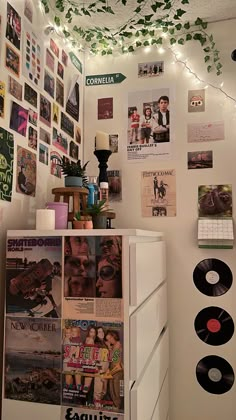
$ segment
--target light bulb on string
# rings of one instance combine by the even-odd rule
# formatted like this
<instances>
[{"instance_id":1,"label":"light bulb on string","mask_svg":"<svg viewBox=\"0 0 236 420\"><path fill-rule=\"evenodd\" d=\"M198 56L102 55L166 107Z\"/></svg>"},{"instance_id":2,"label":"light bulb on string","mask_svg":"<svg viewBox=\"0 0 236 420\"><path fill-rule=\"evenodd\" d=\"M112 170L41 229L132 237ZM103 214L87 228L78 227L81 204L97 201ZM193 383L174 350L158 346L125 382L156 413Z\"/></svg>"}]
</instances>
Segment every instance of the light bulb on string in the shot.
<instances>
[{"instance_id":1,"label":"light bulb on string","mask_svg":"<svg viewBox=\"0 0 236 420\"><path fill-rule=\"evenodd\" d=\"M159 47L158 50L159 53L162 54L166 51L165 50L163 47Z\"/></svg>"}]
</instances>

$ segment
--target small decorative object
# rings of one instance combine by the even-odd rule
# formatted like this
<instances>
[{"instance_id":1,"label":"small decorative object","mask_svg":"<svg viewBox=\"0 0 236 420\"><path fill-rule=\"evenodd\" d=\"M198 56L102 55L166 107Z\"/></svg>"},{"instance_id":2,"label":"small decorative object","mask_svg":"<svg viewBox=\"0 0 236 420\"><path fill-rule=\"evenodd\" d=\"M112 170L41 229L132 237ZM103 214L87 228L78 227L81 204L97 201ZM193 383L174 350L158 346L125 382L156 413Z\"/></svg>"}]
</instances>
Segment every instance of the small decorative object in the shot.
<instances>
[{"instance_id":1,"label":"small decorative object","mask_svg":"<svg viewBox=\"0 0 236 420\"><path fill-rule=\"evenodd\" d=\"M55 229L67 229L68 221L68 203L56 202L47 202L46 204L46 208L48 209L52 209L55 213Z\"/></svg>"},{"instance_id":2,"label":"small decorative object","mask_svg":"<svg viewBox=\"0 0 236 420\"><path fill-rule=\"evenodd\" d=\"M94 153L97 158L99 162L99 167L100 171L98 180L100 185L101 182L108 182L107 171L107 166L108 168L107 162L109 158L112 153L109 149L109 135L106 133L98 131L96 134L95 149Z\"/></svg>"},{"instance_id":3,"label":"small decorative object","mask_svg":"<svg viewBox=\"0 0 236 420\"><path fill-rule=\"evenodd\" d=\"M50 230L55 229L55 210L53 209L37 209L36 212L36 230Z\"/></svg>"},{"instance_id":4,"label":"small decorative object","mask_svg":"<svg viewBox=\"0 0 236 420\"><path fill-rule=\"evenodd\" d=\"M105 199L85 209L85 213L91 216L92 216L93 226L94 229L106 229L107 225L107 222L108 212L111 211L106 204L106 200Z\"/></svg>"},{"instance_id":5,"label":"small decorative object","mask_svg":"<svg viewBox=\"0 0 236 420\"><path fill-rule=\"evenodd\" d=\"M65 177L65 186L68 187L82 187L87 188L88 186L88 179L86 173L86 169L87 165L89 162L87 161L82 167L81 162L79 159L76 163L74 162L70 162L64 157L63 156L62 163L58 165L62 168L62 173Z\"/></svg>"},{"instance_id":6,"label":"small decorative object","mask_svg":"<svg viewBox=\"0 0 236 420\"><path fill-rule=\"evenodd\" d=\"M74 219L72 222L73 228L76 229L92 229L93 227L92 217L89 215L81 215L81 211L80 213L79 211L75 213Z\"/></svg>"}]
</instances>

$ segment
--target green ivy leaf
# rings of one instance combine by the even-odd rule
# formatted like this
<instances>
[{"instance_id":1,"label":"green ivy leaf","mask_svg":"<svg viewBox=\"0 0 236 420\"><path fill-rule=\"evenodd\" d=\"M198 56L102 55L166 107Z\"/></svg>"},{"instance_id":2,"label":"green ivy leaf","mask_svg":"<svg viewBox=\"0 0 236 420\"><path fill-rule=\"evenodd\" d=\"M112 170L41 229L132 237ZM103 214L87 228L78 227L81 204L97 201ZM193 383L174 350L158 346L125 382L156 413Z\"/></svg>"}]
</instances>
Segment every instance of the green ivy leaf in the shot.
<instances>
[{"instance_id":1,"label":"green ivy leaf","mask_svg":"<svg viewBox=\"0 0 236 420\"><path fill-rule=\"evenodd\" d=\"M160 36L156 41L156 43L162 45L163 41L163 40Z\"/></svg>"},{"instance_id":2,"label":"green ivy leaf","mask_svg":"<svg viewBox=\"0 0 236 420\"><path fill-rule=\"evenodd\" d=\"M201 18L198 17L195 21L195 25L200 26L198 25L202 25L203 22Z\"/></svg>"},{"instance_id":3,"label":"green ivy leaf","mask_svg":"<svg viewBox=\"0 0 236 420\"><path fill-rule=\"evenodd\" d=\"M135 13L139 13L141 10L141 6L138 6L134 11Z\"/></svg>"},{"instance_id":4,"label":"green ivy leaf","mask_svg":"<svg viewBox=\"0 0 236 420\"><path fill-rule=\"evenodd\" d=\"M106 51L104 50L102 50L101 54L102 56L106 55Z\"/></svg>"},{"instance_id":5,"label":"green ivy leaf","mask_svg":"<svg viewBox=\"0 0 236 420\"><path fill-rule=\"evenodd\" d=\"M218 60L221 59L217 56L215 57L214 58L214 62L220 61Z\"/></svg>"},{"instance_id":6,"label":"green ivy leaf","mask_svg":"<svg viewBox=\"0 0 236 420\"><path fill-rule=\"evenodd\" d=\"M110 47L107 51L108 56L109 55L112 55L113 52L111 48Z\"/></svg>"},{"instance_id":7,"label":"green ivy leaf","mask_svg":"<svg viewBox=\"0 0 236 420\"><path fill-rule=\"evenodd\" d=\"M139 19L137 23L137 25L144 25L145 22L144 19Z\"/></svg>"},{"instance_id":8,"label":"green ivy leaf","mask_svg":"<svg viewBox=\"0 0 236 420\"><path fill-rule=\"evenodd\" d=\"M54 17L54 21L56 25L56 26L60 26L60 18L57 16Z\"/></svg>"},{"instance_id":9,"label":"green ivy leaf","mask_svg":"<svg viewBox=\"0 0 236 420\"><path fill-rule=\"evenodd\" d=\"M204 57L204 61L207 62L210 60L210 56L208 55Z\"/></svg>"},{"instance_id":10,"label":"green ivy leaf","mask_svg":"<svg viewBox=\"0 0 236 420\"><path fill-rule=\"evenodd\" d=\"M184 4L189 4L189 0L181 0L181 3Z\"/></svg>"},{"instance_id":11,"label":"green ivy leaf","mask_svg":"<svg viewBox=\"0 0 236 420\"><path fill-rule=\"evenodd\" d=\"M204 52L210 52L210 47L206 47L205 49L204 47Z\"/></svg>"},{"instance_id":12,"label":"green ivy leaf","mask_svg":"<svg viewBox=\"0 0 236 420\"><path fill-rule=\"evenodd\" d=\"M91 18L91 15L88 10L83 7L84 8L81 8L82 13L87 16L90 16Z\"/></svg>"},{"instance_id":13,"label":"green ivy leaf","mask_svg":"<svg viewBox=\"0 0 236 420\"><path fill-rule=\"evenodd\" d=\"M219 70L223 67L221 63L218 63L216 67L217 69L218 70Z\"/></svg>"},{"instance_id":14,"label":"green ivy leaf","mask_svg":"<svg viewBox=\"0 0 236 420\"><path fill-rule=\"evenodd\" d=\"M147 40L146 39L143 43L144 46L149 46L149 41Z\"/></svg>"},{"instance_id":15,"label":"green ivy leaf","mask_svg":"<svg viewBox=\"0 0 236 420\"><path fill-rule=\"evenodd\" d=\"M162 9L165 10L171 9L172 5L172 4L173 3L170 2L166 3L165 7Z\"/></svg>"},{"instance_id":16,"label":"green ivy leaf","mask_svg":"<svg viewBox=\"0 0 236 420\"><path fill-rule=\"evenodd\" d=\"M211 43L212 41L213 43L213 35L210 35L209 39Z\"/></svg>"},{"instance_id":17,"label":"green ivy leaf","mask_svg":"<svg viewBox=\"0 0 236 420\"><path fill-rule=\"evenodd\" d=\"M162 27L162 31L165 33L169 32L168 31L168 27Z\"/></svg>"},{"instance_id":18,"label":"green ivy leaf","mask_svg":"<svg viewBox=\"0 0 236 420\"><path fill-rule=\"evenodd\" d=\"M128 49L129 52L133 52L134 51L134 47L133 46L129 46Z\"/></svg>"},{"instance_id":19,"label":"green ivy leaf","mask_svg":"<svg viewBox=\"0 0 236 420\"><path fill-rule=\"evenodd\" d=\"M178 44L183 45L184 45L185 41L184 38L180 38L178 41Z\"/></svg>"},{"instance_id":20,"label":"green ivy leaf","mask_svg":"<svg viewBox=\"0 0 236 420\"><path fill-rule=\"evenodd\" d=\"M154 36L155 32L156 31L152 30L150 32L149 30L149 34L152 38Z\"/></svg>"},{"instance_id":21,"label":"green ivy leaf","mask_svg":"<svg viewBox=\"0 0 236 420\"><path fill-rule=\"evenodd\" d=\"M97 43L93 43L92 45L91 43L91 48L94 49L97 47Z\"/></svg>"},{"instance_id":22,"label":"green ivy leaf","mask_svg":"<svg viewBox=\"0 0 236 420\"><path fill-rule=\"evenodd\" d=\"M212 70L212 66L210 64L207 68L208 73Z\"/></svg>"},{"instance_id":23,"label":"green ivy leaf","mask_svg":"<svg viewBox=\"0 0 236 420\"><path fill-rule=\"evenodd\" d=\"M179 23L175 25L175 27L177 30L181 30L182 29L182 25L183 24ZM169 30L169 32L170 32L170 31Z\"/></svg>"},{"instance_id":24,"label":"green ivy leaf","mask_svg":"<svg viewBox=\"0 0 236 420\"><path fill-rule=\"evenodd\" d=\"M160 7L164 5L164 3L162 2L155 2L155 3L151 5L152 10L156 13L157 9L162 8Z\"/></svg>"},{"instance_id":25,"label":"green ivy leaf","mask_svg":"<svg viewBox=\"0 0 236 420\"><path fill-rule=\"evenodd\" d=\"M192 35L191 34L187 34L186 37L186 41L188 41L192 40Z\"/></svg>"},{"instance_id":26,"label":"green ivy leaf","mask_svg":"<svg viewBox=\"0 0 236 420\"><path fill-rule=\"evenodd\" d=\"M207 29L208 25L208 23L206 22L202 22L202 25L201 25L203 29Z\"/></svg>"},{"instance_id":27,"label":"green ivy leaf","mask_svg":"<svg viewBox=\"0 0 236 420\"><path fill-rule=\"evenodd\" d=\"M178 8L180 9L177 9L176 13L178 17L182 17L184 13L185 15L186 11L182 9Z\"/></svg>"},{"instance_id":28,"label":"green ivy leaf","mask_svg":"<svg viewBox=\"0 0 236 420\"><path fill-rule=\"evenodd\" d=\"M142 42L140 41L136 41L136 47L138 47L142 46Z\"/></svg>"},{"instance_id":29,"label":"green ivy leaf","mask_svg":"<svg viewBox=\"0 0 236 420\"><path fill-rule=\"evenodd\" d=\"M127 4L127 0L122 0L122 4L125 5Z\"/></svg>"},{"instance_id":30,"label":"green ivy leaf","mask_svg":"<svg viewBox=\"0 0 236 420\"><path fill-rule=\"evenodd\" d=\"M175 38L171 38L170 41L171 46L172 45L176 43L176 39Z\"/></svg>"},{"instance_id":31,"label":"green ivy leaf","mask_svg":"<svg viewBox=\"0 0 236 420\"><path fill-rule=\"evenodd\" d=\"M175 31L175 29L174 28L170 28L169 31L170 34L173 35Z\"/></svg>"},{"instance_id":32,"label":"green ivy leaf","mask_svg":"<svg viewBox=\"0 0 236 420\"><path fill-rule=\"evenodd\" d=\"M149 15L145 15L145 17L144 15L145 21L151 22L150 21L153 16L153 14Z\"/></svg>"},{"instance_id":33,"label":"green ivy leaf","mask_svg":"<svg viewBox=\"0 0 236 420\"><path fill-rule=\"evenodd\" d=\"M184 27L186 30L190 29L190 23L188 22L187 21L184 25Z\"/></svg>"}]
</instances>

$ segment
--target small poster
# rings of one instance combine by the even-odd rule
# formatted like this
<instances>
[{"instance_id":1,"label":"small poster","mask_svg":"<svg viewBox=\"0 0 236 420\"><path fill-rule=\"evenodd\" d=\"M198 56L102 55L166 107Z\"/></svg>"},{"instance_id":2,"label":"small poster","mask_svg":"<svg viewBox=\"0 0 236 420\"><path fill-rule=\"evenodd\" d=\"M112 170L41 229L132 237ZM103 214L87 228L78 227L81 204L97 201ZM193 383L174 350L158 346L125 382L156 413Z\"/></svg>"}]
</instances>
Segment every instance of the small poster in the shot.
<instances>
[{"instance_id":1,"label":"small poster","mask_svg":"<svg viewBox=\"0 0 236 420\"><path fill-rule=\"evenodd\" d=\"M10 202L12 197L12 193L13 171L14 147L14 139L13 134L4 129L0 127L0 199L6 201Z\"/></svg>"},{"instance_id":2,"label":"small poster","mask_svg":"<svg viewBox=\"0 0 236 420\"><path fill-rule=\"evenodd\" d=\"M202 185L198 187L198 207L199 217L210 216L217 217L215 216L226 217L232 217L232 185L225 184L223 185Z\"/></svg>"},{"instance_id":3,"label":"small poster","mask_svg":"<svg viewBox=\"0 0 236 420\"><path fill-rule=\"evenodd\" d=\"M3 118L5 117L5 83L1 81L0 82L0 117Z\"/></svg>"},{"instance_id":4,"label":"small poster","mask_svg":"<svg viewBox=\"0 0 236 420\"><path fill-rule=\"evenodd\" d=\"M112 119L113 117L113 98L100 98L102 99L98 99L98 120L105 119Z\"/></svg>"},{"instance_id":5,"label":"small poster","mask_svg":"<svg viewBox=\"0 0 236 420\"><path fill-rule=\"evenodd\" d=\"M47 50L46 48L46 65L54 74L54 65L55 59L53 55L48 48Z\"/></svg>"},{"instance_id":6,"label":"small poster","mask_svg":"<svg viewBox=\"0 0 236 420\"><path fill-rule=\"evenodd\" d=\"M176 216L176 188L175 169L163 169L161 170L152 171L146 172L142 172L141 182L142 200L142 217L168 216Z\"/></svg>"},{"instance_id":7,"label":"small poster","mask_svg":"<svg viewBox=\"0 0 236 420\"><path fill-rule=\"evenodd\" d=\"M188 112L204 112L205 110L205 89L200 89L198 90L189 90L188 93Z\"/></svg>"},{"instance_id":8,"label":"small poster","mask_svg":"<svg viewBox=\"0 0 236 420\"><path fill-rule=\"evenodd\" d=\"M61 369L61 328L60 321L55 319L40 318L6 317L6 324L5 364L5 381L4 385L5 393L5 398L21 401L60 405L61 389L60 371Z\"/></svg>"},{"instance_id":9,"label":"small poster","mask_svg":"<svg viewBox=\"0 0 236 420\"><path fill-rule=\"evenodd\" d=\"M213 152L211 151L196 151L192 152L188 152L188 169L203 169L212 168L213 166Z\"/></svg>"},{"instance_id":10,"label":"small poster","mask_svg":"<svg viewBox=\"0 0 236 420\"><path fill-rule=\"evenodd\" d=\"M161 75L164 74L164 62L162 61L156 61L152 62L140 63L138 65L138 76L139 78L156 77Z\"/></svg>"},{"instance_id":11,"label":"small poster","mask_svg":"<svg viewBox=\"0 0 236 420\"><path fill-rule=\"evenodd\" d=\"M79 77L76 75L73 79L71 83L70 91L69 92L68 99L66 105L66 111L71 117L77 121L79 121L79 115L80 101L79 82Z\"/></svg>"},{"instance_id":12,"label":"small poster","mask_svg":"<svg viewBox=\"0 0 236 420\"><path fill-rule=\"evenodd\" d=\"M63 80L64 76L64 69L63 65L59 62L58 61L57 73L59 77Z\"/></svg>"},{"instance_id":13,"label":"small poster","mask_svg":"<svg viewBox=\"0 0 236 420\"><path fill-rule=\"evenodd\" d=\"M122 199L122 188L121 175L121 171L119 170L108 170L107 172L109 188L109 200L110 202L114 202L121 201Z\"/></svg>"},{"instance_id":14,"label":"small poster","mask_svg":"<svg viewBox=\"0 0 236 420\"><path fill-rule=\"evenodd\" d=\"M24 47L22 56L22 60L23 74L28 80L39 88L42 88L43 76L42 78L43 64L43 47L42 49L43 42L29 29L24 30Z\"/></svg>"},{"instance_id":15,"label":"small poster","mask_svg":"<svg viewBox=\"0 0 236 420\"><path fill-rule=\"evenodd\" d=\"M6 38L19 50L20 50L21 30L21 18L17 11L8 3L7 4L7 17L6 34Z\"/></svg>"},{"instance_id":16,"label":"small poster","mask_svg":"<svg viewBox=\"0 0 236 420\"><path fill-rule=\"evenodd\" d=\"M62 152L67 154L68 152L68 142L66 138L62 133L58 132L58 131L54 126L53 129L53 135L52 144L56 147Z\"/></svg>"},{"instance_id":17,"label":"small poster","mask_svg":"<svg viewBox=\"0 0 236 420\"><path fill-rule=\"evenodd\" d=\"M17 99L17 100L22 101L22 91L23 89L21 84L16 81L13 77L9 76L8 77L8 92Z\"/></svg>"},{"instance_id":18,"label":"small poster","mask_svg":"<svg viewBox=\"0 0 236 420\"><path fill-rule=\"evenodd\" d=\"M45 69L44 82L44 89L53 99L54 97L55 81L53 76L46 70Z\"/></svg>"},{"instance_id":19,"label":"small poster","mask_svg":"<svg viewBox=\"0 0 236 420\"><path fill-rule=\"evenodd\" d=\"M15 316L22 316L31 318L34 317L40 318L44 317L51 318L61 318L61 273L62 251L62 241L61 237L56 237L16 238L12 237L7 240L6 284L6 311L8 315Z\"/></svg>"},{"instance_id":20,"label":"small poster","mask_svg":"<svg viewBox=\"0 0 236 420\"><path fill-rule=\"evenodd\" d=\"M29 126L28 133L28 146L33 149L37 151L38 132L31 126Z\"/></svg>"},{"instance_id":21,"label":"small poster","mask_svg":"<svg viewBox=\"0 0 236 420\"><path fill-rule=\"evenodd\" d=\"M52 118L54 123L57 124L59 123L59 107L54 101L53 106L53 116Z\"/></svg>"},{"instance_id":22,"label":"small poster","mask_svg":"<svg viewBox=\"0 0 236 420\"><path fill-rule=\"evenodd\" d=\"M37 108L38 96L37 92L29 85L26 83L25 82L24 93L24 99L28 102L33 106L36 108Z\"/></svg>"},{"instance_id":23,"label":"small poster","mask_svg":"<svg viewBox=\"0 0 236 420\"><path fill-rule=\"evenodd\" d=\"M123 330L123 323L117 322L92 321L68 319L64 320L63 337L63 377L62 404L84 408L105 410L111 412L124 413L124 373L123 350L124 345Z\"/></svg>"},{"instance_id":24,"label":"small poster","mask_svg":"<svg viewBox=\"0 0 236 420\"><path fill-rule=\"evenodd\" d=\"M54 150L50 152L50 173L56 177L59 178L61 178L61 167L59 166L62 162L62 160L61 155L56 151Z\"/></svg>"},{"instance_id":25,"label":"small poster","mask_svg":"<svg viewBox=\"0 0 236 420\"><path fill-rule=\"evenodd\" d=\"M76 143L81 144L81 130L80 126L76 126L75 129L75 139Z\"/></svg>"},{"instance_id":26,"label":"small poster","mask_svg":"<svg viewBox=\"0 0 236 420\"><path fill-rule=\"evenodd\" d=\"M16 191L23 194L35 197L36 183L36 154L22 147L17 146L17 172L16 187Z\"/></svg>"},{"instance_id":27,"label":"small poster","mask_svg":"<svg viewBox=\"0 0 236 420\"><path fill-rule=\"evenodd\" d=\"M40 121L47 125L49 127L51 127L51 102L45 97L41 94L40 95Z\"/></svg>"},{"instance_id":28,"label":"small poster","mask_svg":"<svg viewBox=\"0 0 236 420\"><path fill-rule=\"evenodd\" d=\"M62 48L62 62L66 67L68 64L68 56L64 50Z\"/></svg>"},{"instance_id":29,"label":"small poster","mask_svg":"<svg viewBox=\"0 0 236 420\"><path fill-rule=\"evenodd\" d=\"M50 39L50 48L57 58L59 58L59 48L53 39Z\"/></svg>"},{"instance_id":30,"label":"small poster","mask_svg":"<svg viewBox=\"0 0 236 420\"><path fill-rule=\"evenodd\" d=\"M63 108L64 106L64 85L57 77L56 80L56 102L58 102Z\"/></svg>"},{"instance_id":31,"label":"small poster","mask_svg":"<svg viewBox=\"0 0 236 420\"><path fill-rule=\"evenodd\" d=\"M74 122L70 120L70 118L63 112L61 112L61 129L71 137L74 138Z\"/></svg>"},{"instance_id":32,"label":"small poster","mask_svg":"<svg viewBox=\"0 0 236 420\"><path fill-rule=\"evenodd\" d=\"M40 126L39 139L41 140L47 144L50 145L51 143L51 134L43 128L41 127Z\"/></svg>"},{"instance_id":33,"label":"small poster","mask_svg":"<svg viewBox=\"0 0 236 420\"><path fill-rule=\"evenodd\" d=\"M118 134L110 134L109 137L109 146L112 153L118 153Z\"/></svg>"},{"instance_id":34,"label":"small poster","mask_svg":"<svg viewBox=\"0 0 236 420\"><path fill-rule=\"evenodd\" d=\"M33 21L33 5L31 0L25 0L24 9L24 14L26 17L30 22L31 24Z\"/></svg>"},{"instance_id":35,"label":"small poster","mask_svg":"<svg viewBox=\"0 0 236 420\"><path fill-rule=\"evenodd\" d=\"M16 76L19 77L20 73L20 55L17 53L15 51L9 44L6 44L6 48L5 63L6 68L12 73Z\"/></svg>"},{"instance_id":36,"label":"small poster","mask_svg":"<svg viewBox=\"0 0 236 420\"><path fill-rule=\"evenodd\" d=\"M71 141L70 140L69 151L69 156L74 159L78 160L79 156L79 147L75 142Z\"/></svg>"},{"instance_id":37,"label":"small poster","mask_svg":"<svg viewBox=\"0 0 236 420\"><path fill-rule=\"evenodd\" d=\"M33 126L37 126L38 117L38 113L34 110L30 108L29 109L29 123L35 125Z\"/></svg>"},{"instance_id":38,"label":"small poster","mask_svg":"<svg viewBox=\"0 0 236 420\"><path fill-rule=\"evenodd\" d=\"M39 161L44 164L47 165L48 165L48 147L46 145L39 143Z\"/></svg>"},{"instance_id":39,"label":"small poster","mask_svg":"<svg viewBox=\"0 0 236 420\"><path fill-rule=\"evenodd\" d=\"M188 124L187 134L188 136L188 143L201 142L216 141L225 139L224 126L224 121L218 121L220 122L194 123Z\"/></svg>"},{"instance_id":40,"label":"small poster","mask_svg":"<svg viewBox=\"0 0 236 420\"><path fill-rule=\"evenodd\" d=\"M10 128L25 137L26 137L28 118L28 110L24 108L20 105L14 102L12 102L11 114L10 119Z\"/></svg>"}]
</instances>

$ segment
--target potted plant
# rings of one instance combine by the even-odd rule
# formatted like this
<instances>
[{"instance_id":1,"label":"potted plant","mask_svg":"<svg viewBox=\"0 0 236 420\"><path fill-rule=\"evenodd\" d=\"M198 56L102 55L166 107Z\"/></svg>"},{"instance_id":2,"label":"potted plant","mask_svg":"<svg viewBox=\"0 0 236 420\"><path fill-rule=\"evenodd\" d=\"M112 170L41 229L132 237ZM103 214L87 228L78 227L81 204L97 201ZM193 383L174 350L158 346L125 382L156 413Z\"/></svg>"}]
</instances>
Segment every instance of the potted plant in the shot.
<instances>
[{"instance_id":1,"label":"potted plant","mask_svg":"<svg viewBox=\"0 0 236 420\"><path fill-rule=\"evenodd\" d=\"M70 162L67 158L63 157L62 162L62 163L58 165L62 168L61 170L63 175L65 176L65 186L68 187L81 187L88 188L88 178L86 174L86 169L88 162L89 164L88 160L84 165L81 165L81 161L79 159L76 163L72 161Z\"/></svg>"},{"instance_id":2,"label":"potted plant","mask_svg":"<svg viewBox=\"0 0 236 420\"><path fill-rule=\"evenodd\" d=\"M113 210L111 209L110 209L106 203L106 199L103 199L97 203L92 205L84 210L85 213L91 216L92 216L93 226L94 229L106 229L107 225L107 212Z\"/></svg>"},{"instance_id":3,"label":"potted plant","mask_svg":"<svg viewBox=\"0 0 236 420\"><path fill-rule=\"evenodd\" d=\"M81 215L81 211L80 213L79 211L75 213L74 218L72 222L72 225L74 229L91 229L93 228L92 217L89 215Z\"/></svg>"}]
</instances>

